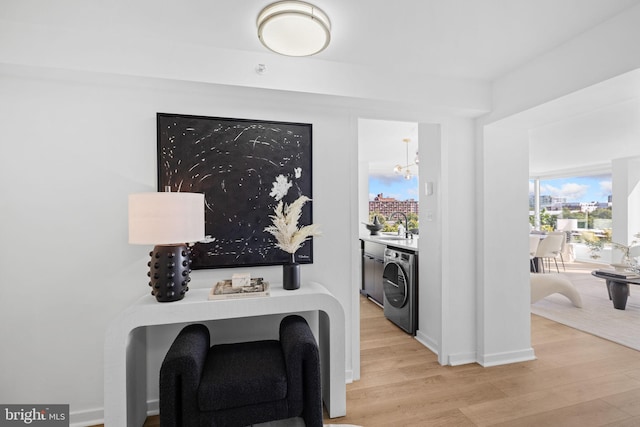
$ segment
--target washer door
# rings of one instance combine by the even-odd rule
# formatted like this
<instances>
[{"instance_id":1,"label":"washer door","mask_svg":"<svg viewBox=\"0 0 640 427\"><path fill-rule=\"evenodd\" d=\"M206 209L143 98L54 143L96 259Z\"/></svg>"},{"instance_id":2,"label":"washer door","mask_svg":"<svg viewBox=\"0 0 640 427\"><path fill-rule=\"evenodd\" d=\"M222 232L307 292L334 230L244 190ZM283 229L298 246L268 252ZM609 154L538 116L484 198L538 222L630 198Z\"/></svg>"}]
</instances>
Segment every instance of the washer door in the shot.
<instances>
[{"instance_id":1,"label":"washer door","mask_svg":"<svg viewBox=\"0 0 640 427\"><path fill-rule=\"evenodd\" d=\"M394 262L390 262L384 267L383 278L383 285L384 293L388 302L394 307L399 308L403 307L406 304L408 296L408 287L406 274L401 266Z\"/></svg>"}]
</instances>

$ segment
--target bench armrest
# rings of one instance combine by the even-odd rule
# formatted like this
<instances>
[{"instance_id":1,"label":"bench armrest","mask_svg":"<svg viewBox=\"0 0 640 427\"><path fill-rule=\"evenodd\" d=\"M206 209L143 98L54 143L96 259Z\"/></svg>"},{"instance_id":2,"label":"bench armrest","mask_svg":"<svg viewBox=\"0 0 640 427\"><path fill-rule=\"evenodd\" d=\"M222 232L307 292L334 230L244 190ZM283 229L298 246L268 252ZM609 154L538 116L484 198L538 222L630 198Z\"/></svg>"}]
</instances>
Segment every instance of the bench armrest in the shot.
<instances>
[{"instance_id":1,"label":"bench armrest","mask_svg":"<svg viewBox=\"0 0 640 427\"><path fill-rule=\"evenodd\" d=\"M198 421L197 392L200 380L210 346L210 337L208 329L203 324L193 324L185 327L178 335L171 346L162 364L160 372L160 422L162 427L177 426L186 426L197 425Z\"/></svg>"}]
</instances>

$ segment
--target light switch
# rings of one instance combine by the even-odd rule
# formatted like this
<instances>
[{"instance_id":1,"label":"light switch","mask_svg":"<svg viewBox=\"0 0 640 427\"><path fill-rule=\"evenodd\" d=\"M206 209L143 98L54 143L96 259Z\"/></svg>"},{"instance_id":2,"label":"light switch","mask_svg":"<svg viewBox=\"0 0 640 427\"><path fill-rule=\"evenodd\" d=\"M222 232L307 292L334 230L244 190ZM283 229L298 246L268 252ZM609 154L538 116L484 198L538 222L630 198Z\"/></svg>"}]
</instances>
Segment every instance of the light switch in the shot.
<instances>
[{"instance_id":1,"label":"light switch","mask_svg":"<svg viewBox=\"0 0 640 427\"><path fill-rule=\"evenodd\" d=\"M425 193L428 197L429 196L433 195L433 182L426 182L425 185Z\"/></svg>"}]
</instances>

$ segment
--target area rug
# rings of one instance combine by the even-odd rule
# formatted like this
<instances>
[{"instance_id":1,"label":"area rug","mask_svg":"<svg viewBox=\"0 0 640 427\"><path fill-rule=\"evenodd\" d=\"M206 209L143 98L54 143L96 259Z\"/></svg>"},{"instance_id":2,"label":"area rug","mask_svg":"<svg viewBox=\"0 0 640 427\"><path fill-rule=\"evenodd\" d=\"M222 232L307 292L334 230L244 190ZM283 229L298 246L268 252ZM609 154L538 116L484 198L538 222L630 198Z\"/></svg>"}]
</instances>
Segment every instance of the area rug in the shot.
<instances>
[{"instance_id":1,"label":"area rug","mask_svg":"<svg viewBox=\"0 0 640 427\"><path fill-rule=\"evenodd\" d=\"M576 287L581 296L583 303L583 308L577 308L565 297L559 294L553 294L531 305L531 312L535 314L591 334L620 344L640 351L640 291L640 286L630 285L630 293L625 310L614 309L612 303L609 299L604 280L593 277L589 271L568 271L561 273L569 278Z\"/></svg>"}]
</instances>

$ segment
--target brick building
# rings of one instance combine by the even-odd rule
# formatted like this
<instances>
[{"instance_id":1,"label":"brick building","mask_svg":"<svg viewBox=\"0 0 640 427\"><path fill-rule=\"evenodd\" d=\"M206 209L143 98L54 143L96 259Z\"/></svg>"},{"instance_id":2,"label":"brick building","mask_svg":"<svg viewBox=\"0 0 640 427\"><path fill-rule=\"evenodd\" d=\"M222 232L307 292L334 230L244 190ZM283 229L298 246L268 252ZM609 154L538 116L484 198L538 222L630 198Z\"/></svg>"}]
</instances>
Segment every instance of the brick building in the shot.
<instances>
[{"instance_id":1,"label":"brick building","mask_svg":"<svg viewBox=\"0 0 640 427\"><path fill-rule=\"evenodd\" d=\"M387 219L391 213L399 211L408 214L413 213L418 215L418 201L412 199L401 201L394 198L384 197L382 193L380 193L371 201L369 201L369 211L370 213L374 212L382 214Z\"/></svg>"}]
</instances>

